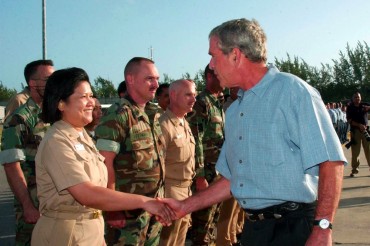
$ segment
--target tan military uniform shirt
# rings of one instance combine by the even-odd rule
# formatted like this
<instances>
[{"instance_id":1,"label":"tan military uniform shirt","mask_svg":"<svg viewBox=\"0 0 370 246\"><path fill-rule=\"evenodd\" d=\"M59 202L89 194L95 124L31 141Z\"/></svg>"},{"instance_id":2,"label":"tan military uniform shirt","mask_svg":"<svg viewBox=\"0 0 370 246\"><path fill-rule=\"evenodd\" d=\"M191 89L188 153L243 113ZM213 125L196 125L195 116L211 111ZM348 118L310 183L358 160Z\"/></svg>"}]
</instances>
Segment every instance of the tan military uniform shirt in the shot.
<instances>
[{"instance_id":1,"label":"tan military uniform shirt","mask_svg":"<svg viewBox=\"0 0 370 246\"><path fill-rule=\"evenodd\" d=\"M100 155L91 139L84 130L82 133L77 132L71 125L63 121L58 121L49 129L39 147L36 157L36 169L38 196L40 203L39 207L42 217L37 223L33 232L32 245L55 245L50 243L56 236L59 242L66 240L67 245L103 245L104 239L104 223L101 215L95 216L96 210L82 205L68 192L67 188L85 182L90 182L96 186L106 187L107 183L107 171L104 162L104 157Z\"/></svg>"},{"instance_id":2,"label":"tan military uniform shirt","mask_svg":"<svg viewBox=\"0 0 370 246\"><path fill-rule=\"evenodd\" d=\"M195 146L195 141L188 123L184 117L182 122L168 109L161 116L159 120L165 141L165 197L169 197L182 200L190 196L191 192L190 186L195 175L195 162L194 158ZM173 222L171 226L167 227L163 227L160 240L160 246L185 245L186 234L190 224L190 215L186 215L186 216Z\"/></svg>"},{"instance_id":3,"label":"tan military uniform shirt","mask_svg":"<svg viewBox=\"0 0 370 246\"><path fill-rule=\"evenodd\" d=\"M16 109L20 106L26 103L26 102L30 96L30 92L27 86L21 92L13 96L9 101L5 109L5 115L4 120Z\"/></svg>"},{"instance_id":4,"label":"tan military uniform shirt","mask_svg":"<svg viewBox=\"0 0 370 246\"><path fill-rule=\"evenodd\" d=\"M165 166L166 172L165 179L165 183L180 187L189 187L195 174L194 158L195 144L194 138L188 123L184 118L182 123L168 108L165 113L159 119L162 131L165 141L166 150L165 155Z\"/></svg>"}]
</instances>

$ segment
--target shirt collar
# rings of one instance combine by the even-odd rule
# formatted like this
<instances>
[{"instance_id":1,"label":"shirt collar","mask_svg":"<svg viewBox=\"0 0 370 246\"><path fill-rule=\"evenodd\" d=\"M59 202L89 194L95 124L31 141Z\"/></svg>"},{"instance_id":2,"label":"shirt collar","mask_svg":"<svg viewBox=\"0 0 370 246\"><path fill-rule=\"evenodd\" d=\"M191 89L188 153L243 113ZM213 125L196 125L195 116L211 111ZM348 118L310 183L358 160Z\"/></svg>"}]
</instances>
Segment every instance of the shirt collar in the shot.
<instances>
[{"instance_id":1,"label":"shirt collar","mask_svg":"<svg viewBox=\"0 0 370 246\"><path fill-rule=\"evenodd\" d=\"M245 94L253 93L257 96L261 98L263 98L264 95L266 91L270 86L276 75L279 71L273 64L269 64L268 66L268 70L267 72L264 76L255 86L250 89L245 91L241 90L238 91L238 99L241 101L244 95Z\"/></svg>"},{"instance_id":2,"label":"shirt collar","mask_svg":"<svg viewBox=\"0 0 370 246\"><path fill-rule=\"evenodd\" d=\"M83 129L83 137L81 137L78 131L68 123L62 120L60 120L54 123L55 127L59 130L73 142L76 142L79 138L79 141L83 142L89 146L93 148L94 144L91 139L90 137L87 133L85 129Z\"/></svg>"},{"instance_id":3,"label":"shirt collar","mask_svg":"<svg viewBox=\"0 0 370 246\"><path fill-rule=\"evenodd\" d=\"M165 112L172 123L176 126L180 126L181 124L181 122L177 116L168 108L167 108Z\"/></svg>"}]
</instances>

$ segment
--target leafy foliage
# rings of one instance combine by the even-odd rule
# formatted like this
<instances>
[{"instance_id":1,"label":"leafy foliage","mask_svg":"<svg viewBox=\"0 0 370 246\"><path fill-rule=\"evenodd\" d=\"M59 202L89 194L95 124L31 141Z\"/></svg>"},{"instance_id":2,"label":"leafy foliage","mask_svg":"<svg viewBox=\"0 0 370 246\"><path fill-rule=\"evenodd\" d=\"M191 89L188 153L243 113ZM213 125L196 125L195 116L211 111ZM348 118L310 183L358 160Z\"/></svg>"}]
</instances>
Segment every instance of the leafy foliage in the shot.
<instances>
[{"instance_id":1,"label":"leafy foliage","mask_svg":"<svg viewBox=\"0 0 370 246\"><path fill-rule=\"evenodd\" d=\"M341 101L350 98L354 92L359 91L362 95L363 98L370 98L370 49L366 42L358 42L357 47L352 50L347 43L345 52L340 51L338 60L332 59L334 65L322 64L320 68L309 66L304 60L297 57L291 58L289 54L287 54L287 60L279 60L275 58L275 64L279 69L280 71L287 72L294 74L311 84L314 87L319 90L324 101Z\"/></svg>"},{"instance_id":2,"label":"leafy foliage","mask_svg":"<svg viewBox=\"0 0 370 246\"><path fill-rule=\"evenodd\" d=\"M14 89L10 89L4 86L1 80L0 83L0 101L5 101L9 99L17 93L18 92Z\"/></svg>"},{"instance_id":3,"label":"leafy foliage","mask_svg":"<svg viewBox=\"0 0 370 246\"><path fill-rule=\"evenodd\" d=\"M110 98L117 97L117 92L112 81L105 79L99 76L94 80L94 84L93 91L97 98Z\"/></svg>"}]
</instances>

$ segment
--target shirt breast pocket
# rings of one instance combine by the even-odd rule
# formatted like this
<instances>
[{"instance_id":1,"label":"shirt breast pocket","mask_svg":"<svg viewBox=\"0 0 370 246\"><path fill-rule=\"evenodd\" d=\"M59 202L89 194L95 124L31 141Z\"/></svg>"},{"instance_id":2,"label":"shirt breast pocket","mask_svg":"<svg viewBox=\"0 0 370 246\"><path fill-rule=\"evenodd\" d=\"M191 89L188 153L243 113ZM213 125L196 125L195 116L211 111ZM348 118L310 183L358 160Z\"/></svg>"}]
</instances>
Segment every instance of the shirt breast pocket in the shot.
<instances>
[{"instance_id":1,"label":"shirt breast pocket","mask_svg":"<svg viewBox=\"0 0 370 246\"><path fill-rule=\"evenodd\" d=\"M177 151L178 155L178 161L182 162L185 161L186 157L186 144L184 140L184 138L176 138L178 139L174 139L174 143L176 147L175 154ZM166 154L170 154L172 153L168 153Z\"/></svg>"},{"instance_id":2,"label":"shirt breast pocket","mask_svg":"<svg viewBox=\"0 0 370 246\"><path fill-rule=\"evenodd\" d=\"M78 162L79 160L82 166L83 164L83 167L86 173L89 177L91 182L95 184L97 180L100 180L100 173L98 168L96 164L97 164L92 155L92 154L85 150L78 150L80 151L76 151L76 155Z\"/></svg>"},{"instance_id":3,"label":"shirt breast pocket","mask_svg":"<svg viewBox=\"0 0 370 246\"><path fill-rule=\"evenodd\" d=\"M146 170L154 168L153 164L153 160L157 160L157 157L156 152L154 148L154 143L150 141L146 140L138 140L133 142L132 141L132 146L133 156L135 160L135 163L133 164L134 168L141 170Z\"/></svg>"}]
</instances>

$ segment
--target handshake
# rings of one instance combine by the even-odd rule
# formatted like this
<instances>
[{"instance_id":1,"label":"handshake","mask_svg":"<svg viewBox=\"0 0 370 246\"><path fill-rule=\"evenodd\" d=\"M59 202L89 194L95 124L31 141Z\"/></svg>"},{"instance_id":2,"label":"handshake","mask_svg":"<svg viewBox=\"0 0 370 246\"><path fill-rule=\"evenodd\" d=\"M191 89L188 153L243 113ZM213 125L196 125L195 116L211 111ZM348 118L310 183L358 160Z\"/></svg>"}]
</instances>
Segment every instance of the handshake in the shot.
<instances>
[{"instance_id":1,"label":"handshake","mask_svg":"<svg viewBox=\"0 0 370 246\"><path fill-rule=\"evenodd\" d=\"M183 202L170 198L156 198L156 199L149 202L144 208L146 211L153 215L155 215L157 221L159 221L162 225L166 226L170 226L171 225L173 220L175 220L179 219L183 217L188 213L186 211L185 213Z\"/></svg>"},{"instance_id":2,"label":"handshake","mask_svg":"<svg viewBox=\"0 0 370 246\"><path fill-rule=\"evenodd\" d=\"M144 201L142 209L146 210L150 214L155 216L156 220L160 222L163 226L170 226L173 220L179 219L183 217L188 213L183 210L183 202L170 198L154 198L144 197L145 201ZM120 211L112 211L108 212L105 212L105 219L108 225L112 228L123 228L126 224L126 219L124 214Z\"/></svg>"},{"instance_id":3,"label":"handshake","mask_svg":"<svg viewBox=\"0 0 370 246\"><path fill-rule=\"evenodd\" d=\"M214 204L219 203L231 197L230 188L230 183L226 178L222 177L207 188L201 189L195 194L181 201L171 198L153 198L144 196L140 196L140 206L136 206L139 204L132 204L131 207L127 210L140 208L145 210L151 215L155 216L156 220L165 226L170 226L174 220L177 220L192 212L208 207ZM113 212L105 212L105 219L108 225L113 228L123 228L125 225L125 215L120 211Z\"/></svg>"}]
</instances>

